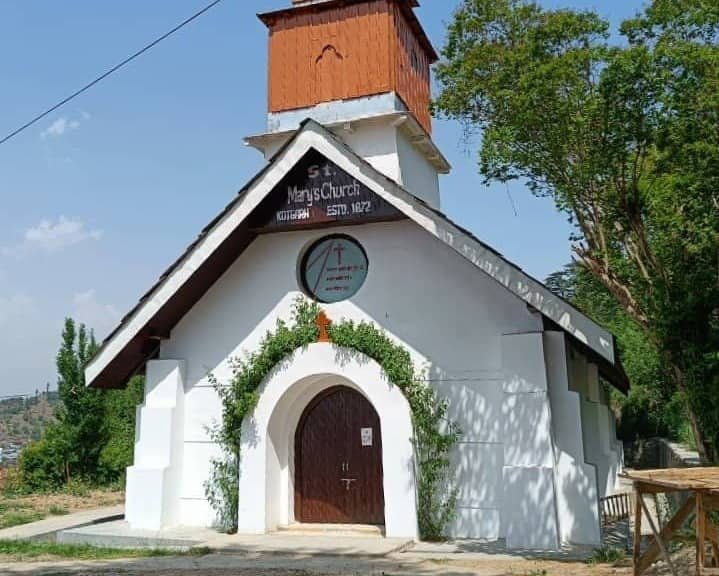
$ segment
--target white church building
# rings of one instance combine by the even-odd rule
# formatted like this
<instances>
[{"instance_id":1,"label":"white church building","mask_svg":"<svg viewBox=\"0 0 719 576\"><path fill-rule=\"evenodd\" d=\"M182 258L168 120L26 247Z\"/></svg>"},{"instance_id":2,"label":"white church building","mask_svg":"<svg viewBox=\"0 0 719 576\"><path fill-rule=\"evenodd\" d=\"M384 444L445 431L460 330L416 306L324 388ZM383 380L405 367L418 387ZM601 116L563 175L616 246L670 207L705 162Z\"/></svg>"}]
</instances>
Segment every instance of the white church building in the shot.
<instances>
[{"instance_id":1,"label":"white church building","mask_svg":"<svg viewBox=\"0 0 719 576\"><path fill-rule=\"evenodd\" d=\"M612 493L623 458L607 388L629 389L611 334L441 212L439 177L451 169L430 135L430 65L438 59L415 14L416 0L296 0L285 9L259 16L269 30L269 113L266 133L246 139L266 157L266 164L199 235L115 329L86 370L88 386L121 389L135 373L146 374L144 403L138 409L134 463L127 471L126 519L133 528L158 530L178 526L212 526L216 517L203 488L220 449L207 430L221 419L221 403L208 375L229 382L232 359L253 351L279 320L289 320L293 304L301 294L318 302L330 321L369 321L406 349L439 395L449 401L449 416L459 425L462 435L452 454L451 475L458 492L456 514L447 532L454 538L505 540L508 548L555 549L566 543L597 545L600 540L599 499ZM332 342L320 341L296 352L263 382L252 418L253 437L243 437L239 495L239 533L266 533L299 523L379 524L387 537L418 538L417 502L411 416L407 400L373 359L342 354ZM356 492L354 504L337 504L338 494Z\"/></svg>"}]
</instances>

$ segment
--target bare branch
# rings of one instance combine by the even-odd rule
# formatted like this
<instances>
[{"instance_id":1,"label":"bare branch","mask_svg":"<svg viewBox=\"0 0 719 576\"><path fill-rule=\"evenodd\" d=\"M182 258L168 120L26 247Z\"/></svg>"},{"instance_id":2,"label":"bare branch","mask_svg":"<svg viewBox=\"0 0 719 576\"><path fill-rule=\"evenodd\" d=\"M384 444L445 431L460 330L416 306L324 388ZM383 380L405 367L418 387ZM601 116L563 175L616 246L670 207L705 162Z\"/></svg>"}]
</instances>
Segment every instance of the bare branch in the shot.
<instances>
[{"instance_id":1,"label":"bare branch","mask_svg":"<svg viewBox=\"0 0 719 576\"><path fill-rule=\"evenodd\" d=\"M585 247L581 246L574 246L574 250L582 264L603 284L618 301L624 310L643 328L648 330L651 326L649 319L634 296L630 288L624 283L609 269L605 269L601 262L595 257L591 255L590 251Z\"/></svg>"}]
</instances>

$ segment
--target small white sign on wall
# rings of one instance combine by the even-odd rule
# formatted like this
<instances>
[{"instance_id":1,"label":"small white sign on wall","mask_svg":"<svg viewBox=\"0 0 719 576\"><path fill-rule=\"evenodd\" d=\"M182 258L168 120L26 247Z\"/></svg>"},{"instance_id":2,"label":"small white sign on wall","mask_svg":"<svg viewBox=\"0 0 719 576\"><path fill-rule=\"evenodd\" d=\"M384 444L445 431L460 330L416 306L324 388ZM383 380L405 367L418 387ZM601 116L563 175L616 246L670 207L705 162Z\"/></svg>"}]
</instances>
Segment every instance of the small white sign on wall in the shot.
<instances>
[{"instance_id":1,"label":"small white sign on wall","mask_svg":"<svg viewBox=\"0 0 719 576\"><path fill-rule=\"evenodd\" d=\"M361 428L361 443L363 447L369 447L373 445L373 428Z\"/></svg>"}]
</instances>

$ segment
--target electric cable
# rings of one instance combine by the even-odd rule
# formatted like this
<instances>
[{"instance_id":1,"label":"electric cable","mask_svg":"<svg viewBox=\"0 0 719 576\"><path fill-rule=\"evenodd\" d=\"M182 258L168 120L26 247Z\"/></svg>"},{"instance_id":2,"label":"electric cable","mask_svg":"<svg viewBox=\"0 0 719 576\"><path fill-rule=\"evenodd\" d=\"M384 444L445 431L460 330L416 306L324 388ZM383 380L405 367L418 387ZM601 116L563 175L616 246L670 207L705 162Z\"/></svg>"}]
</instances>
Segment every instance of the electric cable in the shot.
<instances>
[{"instance_id":1,"label":"electric cable","mask_svg":"<svg viewBox=\"0 0 719 576\"><path fill-rule=\"evenodd\" d=\"M6 142L19 134L86 91L134 60L158 44L204 14L221 2L223 0L215 0L173 28L144 47L111 68L84 86L24 124L0 140L0 145Z\"/></svg>"}]
</instances>

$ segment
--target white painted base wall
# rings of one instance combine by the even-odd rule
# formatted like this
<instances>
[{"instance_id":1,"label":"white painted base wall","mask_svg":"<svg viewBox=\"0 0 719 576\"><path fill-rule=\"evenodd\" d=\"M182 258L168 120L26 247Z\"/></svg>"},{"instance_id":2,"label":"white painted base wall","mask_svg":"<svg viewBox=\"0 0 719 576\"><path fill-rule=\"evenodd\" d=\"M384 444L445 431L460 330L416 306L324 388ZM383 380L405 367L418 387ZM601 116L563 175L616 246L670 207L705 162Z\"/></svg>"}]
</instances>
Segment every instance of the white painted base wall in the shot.
<instances>
[{"instance_id":1,"label":"white painted base wall","mask_svg":"<svg viewBox=\"0 0 719 576\"><path fill-rule=\"evenodd\" d=\"M133 529L156 530L177 525L180 520L180 497L182 478L182 464L184 452L183 432L184 392L184 362L176 360L156 360L147 363L144 404L137 411L134 465L127 469L126 502L125 518Z\"/></svg>"},{"instance_id":2,"label":"white painted base wall","mask_svg":"<svg viewBox=\"0 0 719 576\"><path fill-rule=\"evenodd\" d=\"M509 548L552 549L565 542L595 544L599 542L598 498L610 492L622 461L608 408L593 366L567 341L563 332L545 332L540 318L529 310L525 303L450 249L408 221L332 229L355 237L366 250L371 264L365 286L350 300L322 307L331 319L375 322L409 351L416 366L424 370L429 384L450 402L450 415L464 433L452 456L453 477L458 493L458 510L449 531L457 538L506 539ZM293 301L300 295L296 274L297 258L303 247L326 233L314 230L260 236L177 325L162 346L161 360L148 363L146 401L139 411L135 464L128 471L127 511L131 526L153 529L175 525L211 526L215 516L204 495L211 460L219 453L207 430L222 417L220 402L206 375L211 372L222 382L231 378L230 359L255 350L263 336L281 319L289 320ZM325 387L342 383L363 392L379 412L383 435L387 536L417 537L417 525L408 408L399 391L384 380L380 368L371 362L345 362L327 344L313 346L276 371L265 384L252 422L254 436L247 435L240 480L240 528L246 532L266 532L293 521L292 439L297 418L309 399Z\"/></svg>"}]
</instances>

